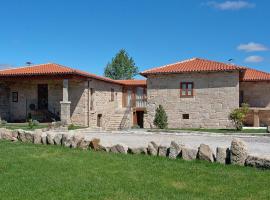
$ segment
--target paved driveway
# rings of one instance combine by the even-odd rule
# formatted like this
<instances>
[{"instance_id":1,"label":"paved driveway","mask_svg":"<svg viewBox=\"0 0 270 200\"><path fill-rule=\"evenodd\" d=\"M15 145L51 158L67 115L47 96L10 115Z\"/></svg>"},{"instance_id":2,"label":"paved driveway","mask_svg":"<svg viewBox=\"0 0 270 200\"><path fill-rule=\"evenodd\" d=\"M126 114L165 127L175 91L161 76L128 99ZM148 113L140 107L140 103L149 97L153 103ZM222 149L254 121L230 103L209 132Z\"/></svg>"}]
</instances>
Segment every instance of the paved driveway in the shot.
<instances>
[{"instance_id":1,"label":"paved driveway","mask_svg":"<svg viewBox=\"0 0 270 200\"><path fill-rule=\"evenodd\" d=\"M179 133L151 133L143 131L126 131L111 133L106 133L90 132L84 131L87 139L90 139L94 137L100 138L101 142L104 146L109 146L120 143L126 144L130 147L146 147L150 141L154 141L158 144L162 145L169 146L171 141L174 140L185 144L185 146L193 148L198 148L201 143L207 144L215 151L216 147L229 147L231 142L233 138L240 138L246 142L248 146L249 153L256 155L263 155L270 156L270 136L241 136L229 135L213 134Z\"/></svg>"}]
</instances>

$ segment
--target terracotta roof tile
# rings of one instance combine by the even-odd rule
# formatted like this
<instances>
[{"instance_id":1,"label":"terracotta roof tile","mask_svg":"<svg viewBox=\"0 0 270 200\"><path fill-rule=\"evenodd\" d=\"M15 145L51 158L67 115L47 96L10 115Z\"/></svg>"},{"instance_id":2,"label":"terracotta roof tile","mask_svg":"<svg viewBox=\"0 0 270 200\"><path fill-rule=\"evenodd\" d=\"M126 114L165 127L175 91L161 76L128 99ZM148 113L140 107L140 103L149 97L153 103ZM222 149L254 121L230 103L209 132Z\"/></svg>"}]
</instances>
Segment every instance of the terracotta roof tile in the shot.
<instances>
[{"instance_id":1,"label":"terracotta roof tile","mask_svg":"<svg viewBox=\"0 0 270 200\"><path fill-rule=\"evenodd\" d=\"M104 81L118 84L122 84L121 83L115 80L113 80L109 78L98 76L97 75L86 72L68 67L53 63L49 63L45 64L42 64L30 66L14 68L8 69L0 70L0 77L11 77L22 76L26 77L29 76L50 75L76 75L85 77L89 78L93 78Z\"/></svg>"},{"instance_id":2,"label":"terracotta roof tile","mask_svg":"<svg viewBox=\"0 0 270 200\"><path fill-rule=\"evenodd\" d=\"M270 81L270 73L265 72L253 69L247 68L243 74L242 81Z\"/></svg>"},{"instance_id":3,"label":"terracotta roof tile","mask_svg":"<svg viewBox=\"0 0 270 200\"><path fill-rule=\"evenodd\" d=\"M140 74L146 76L150 74L172 73L180 73L194 72L198 72L225 71L231 71L245 69L245 67L238 66L230 64L223 63L199 58L195 58L191 59L163 66L147 70Z\"/></svg>"},{"instance_id":4,"label":"terracotta roof tile","mask_svg":"<svg viewBox=\"0 0 270 200\"><path fill-rule=\"evenodd\" d=\"M133 86L138 85L145 85L146 87L146 80L118 80L116 81L125 85Z\"/></svg>"}]
</instances>

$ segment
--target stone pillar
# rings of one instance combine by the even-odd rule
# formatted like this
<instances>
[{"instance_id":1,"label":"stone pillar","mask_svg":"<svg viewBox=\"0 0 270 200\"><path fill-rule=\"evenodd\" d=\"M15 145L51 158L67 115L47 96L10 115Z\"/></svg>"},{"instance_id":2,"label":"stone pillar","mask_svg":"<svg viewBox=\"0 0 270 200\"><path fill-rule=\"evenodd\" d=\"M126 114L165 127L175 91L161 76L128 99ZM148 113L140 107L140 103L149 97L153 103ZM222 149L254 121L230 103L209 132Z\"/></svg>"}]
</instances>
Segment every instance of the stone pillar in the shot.
<instances>
[{"instance_id":1,"label":"stone pillar","mask_svg":"<svg viewBox=\"0 0 270 200\"><path fill-rule=\"evenodd\" d=\"M63 101L60 102L61 106L61 121L66 124L70 124L71 123L70 114L70 105L71 103L68 98L68 79L64 79L63 82Z\"/></svg>"},{"instance_id":2,"label":"stone pillar","mask_svg":"<svg viewBox=\"0 0 270 200\"><path fill-rule=\"evenodd\" d=\"M256 127L260 127L259 113L259 111L258 110L254 110L253 118L254 116L253 122L253 126Z\"/></svg>"}]
</instances>

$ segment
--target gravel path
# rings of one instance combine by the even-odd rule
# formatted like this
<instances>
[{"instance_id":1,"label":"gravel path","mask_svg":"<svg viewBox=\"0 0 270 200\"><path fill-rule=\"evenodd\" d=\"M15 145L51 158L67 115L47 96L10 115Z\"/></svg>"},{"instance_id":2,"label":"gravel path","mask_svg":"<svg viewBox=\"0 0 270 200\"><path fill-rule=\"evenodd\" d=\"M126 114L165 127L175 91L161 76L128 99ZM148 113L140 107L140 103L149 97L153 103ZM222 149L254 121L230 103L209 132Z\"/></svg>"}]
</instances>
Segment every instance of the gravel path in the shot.
<instances>
[{"instance_id":1,"label":"gravel path","mask_svg":"<svg viewBox=\"0 0 270 200\"><path fill-rule=\"evenodd\" d=\"M186 145L187 147L196 148L202 143L207 144L215 151L216 147L230 147L230 144L233 138L240 138L246 142L248 146L249 153L255 155L259 155L270 156L270 136L247 136L231 135L213 134L183 133L165 133L161 132L159 133L155 133L143 131L125 131L109 133L103 132L93 132L85 130L84 133L87 139L94 138L92 137L100 138L101 142L104 146L109 146L120 143L128 145L130 147L146 147L150 141L154 141L158 144L162 145L169 146L172 140L178 141Z\"/></svg>"}]
</instances>

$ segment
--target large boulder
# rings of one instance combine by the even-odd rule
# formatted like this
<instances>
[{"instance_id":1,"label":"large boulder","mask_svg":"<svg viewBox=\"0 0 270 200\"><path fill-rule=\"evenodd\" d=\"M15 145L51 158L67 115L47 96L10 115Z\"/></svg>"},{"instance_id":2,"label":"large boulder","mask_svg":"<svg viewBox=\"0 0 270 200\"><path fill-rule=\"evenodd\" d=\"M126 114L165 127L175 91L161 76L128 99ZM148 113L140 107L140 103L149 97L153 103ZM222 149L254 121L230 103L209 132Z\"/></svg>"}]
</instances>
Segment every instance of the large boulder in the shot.
<instances>
[{"instance_id":1,"label":"large boulder","mask_svg":"<svg viewBox=\"0 0 270 200\"><path fill-rule=\"evenodd\" d=\"M65 133L64 135L63 133L62 140L62 145L66 147L71 147L72 142L73 138L73 135L69 133Z\"/></svg>"},{"instance_id":2,"label":"large boulder","mask_svg":"<svg viewBox=\"0 0 270 200\"><path fill-rule=\"evenodd\" d=\"M110 148L108 147L104 147L106 146L101 145L100 140L99 138L93 138L90 142L90 148L96 151L104 151L109 152L110 150Z\"/></svg>"},{"instance_id":3,"label":"large boulder","mask_svg":"<svg viewBox=\"0 0 270 200\"><path fill-rule=\"evenodd\" d=\"M222 164L229 164L230 162L230 152L229 148L227 148L217 147L216 152L216 162Z\"/></svg>"},{"instance_id":4,"label":"large boulder","mask_svg":"<svg viewBox=\"0 0 270 200\"><path fill-rule=\"evenodd\" d=\"M214 162L214 156L213 152L209 146L204 144L201 144L198 151L198 159L207 161L212 162Z\"/></svg>"},{"instance_id":5,"label":"large boulder","mask_svg":"<svg viewBox=\"0 0 270 200\"><path fill-rule=\"evenodd\" d=\"M26 142L25 131L21 129L18 129L18 140L22 142Z\"/></svg>"},{"instance_id":6,"label":"large boulder","mask_svg":"<svg viewBox=\"0 0 270 200\"><path fill-rule=\"evenodd\" d=\"M8 129L2 128L1 127L0 133L1 131L0 135L1 133L1 139L8 140L12 141L13 139L12 131Z\"/></svg>"},{"instance_id":7,"label":"large boulder","mask_svg":"<svg viewBox=\"0 0 270 200\"><path fill-rule=\"evenodd\" d=\"M147 150L149 155L156 156L157 156L158 152L158 145L153 141L151 141L148 145L148 146Z\"/></svg>"},{"instance_id":8,"label":"large boulder","mask_svg":"<svg viewBox=\"0 0 270 200\"><path fill-rule=\"evenodd\" d=\"M78 144L78 148L85 150L87 150L90 146L90 141L85 139L84 139L80 140L80 142Z\"/></svg>"},{"instance_id":9,"label":"large boulder","mask_svg":"<svg viewBox=\"0 0 270 200\"><path fill-rule=\"evenodd\" d=\"M243 166L247 157L248 153L246 152L248 151L247 146L245 142L239 139L235 139L237 138L233 139L231 143L231 147L230 158L231 164L234 164Z\"/></svg>"},{"instance_id":10,"label":"large boulder","mask_svg":"<svg viewBox=\"0 0 270 200\"><path fill-rule=\"evenodd\" d=\"M47 132L42 132L41 137L41 143L45 145L47 144Z\"/></svg>"},{"instance_id":11,"label":"large boulder","mask_svg":"<svg viewBox=\"0 0 270 200\"><path fill-rule=\"evenodd\" d=\"M53 139L55 145L62 145L62 137L63 135L59 133L56 133Z\"/></svg>"},{"instance_id":12,"label":"large boulder","mask_svg":"<svg viewBox=\"0 0 270 200\"><path fill-rule=\"evenodd\" d=\"M147 148L141 147L131 148L131 146L128 150L129 153L132 154L147 154Z\"/></svg>"},{"instance_id":13,"label":"large boulder","mask_svg":"<svg viewBox=\"0 0 270 200\"><path fill-rule=\"evenodd\" d=\"M71 140L71 148L77 148L79 143L84 139L81 135L74 135Z\"/></svg>"},{"instance_id":14,"label":"large boulder","mask_svg":"<svg viewBox=\"0 0 270 200\"><path fill-rule=\"evenodd\" d=\"M184 145L181 144L174 141L172 141L170 145L169 152L169 158L174 159L175 159L180 156L181 151L184 146Z\"/></svg>"},{"instance_id":15,"label":"large boulder","mask_svg":"<svg viewBox=\"0 0 270 200\"><path fill-rule=\"evenodd\" d=\"M245 162L245 165L248 166L264 169L270 169L270 157L262 157L258 156L248 155Z\"/></svg>"},{"instance_id":16,"label":"large boulder","mask_svg":"<svg viewBox=\"0 0 270 200\"><path fill-rule=\"evenodd\" d=\"M42 130L38 129L34 131L33 136L33 143L36 144L41 144L42 142Z\"/></svg>"},{"instance_id":17,"label":"large boulder","mask_svg":"<svg viewBox=\"0 0 270 200\"><path fill-rule=\"evenodd\" d=\"M197 157L198 150L196 149L192 149L184 147L183 149L182 147L182 158L185 160L195 160Z\"/></svg>"},{"instance_id":18,"label":"large boulder","mask_svg":"<svg viewBox=\"0 0 270 200\"><path fill-rule=\"evenodd\" d=\"M110 152L117 153L127 154L128 150L128 146L124 144L118 144L116 145L115 145L110 148Z\"/></svg>"},{"instance_id":19,"label":"large boulder","mask_svg":"<svg viewBox=\"0 0 270 200\"><path fill-rule=\"evenodd\" d=\"M55 133L53 132L47 132L47 144L54 145L54 141Z\"/></svg>"},{"instance_id":20,"label":"large boulder","mask_svg":"<svg viewBox=\"0 0 270 200\"><path fill-rule=\"evenodd\" d=\"M158 156L165 157L168 155L168 148L165 146L159 146L158 149Z\"/></svg>"},{"instance_id":21,"label":"large boulder","mask_svg":"<svg viewBox=\"0 0 270 200\"><path fill-rule=\"evenodd\" d=\"M26 142L31 143L33 143L34 139L34 133L30 131L25 131L25 136Z\"/></svg>"},{"instance_id":22,"label":"large boulder","mask_svg":"<svg viewBox=\"0 0 270 200\"><path fill-rule=\"evenodd\" d=\"M18 137L18 130L12 130L12 137L13 141L16 141Z\"/></svg>"}]
</instances>

